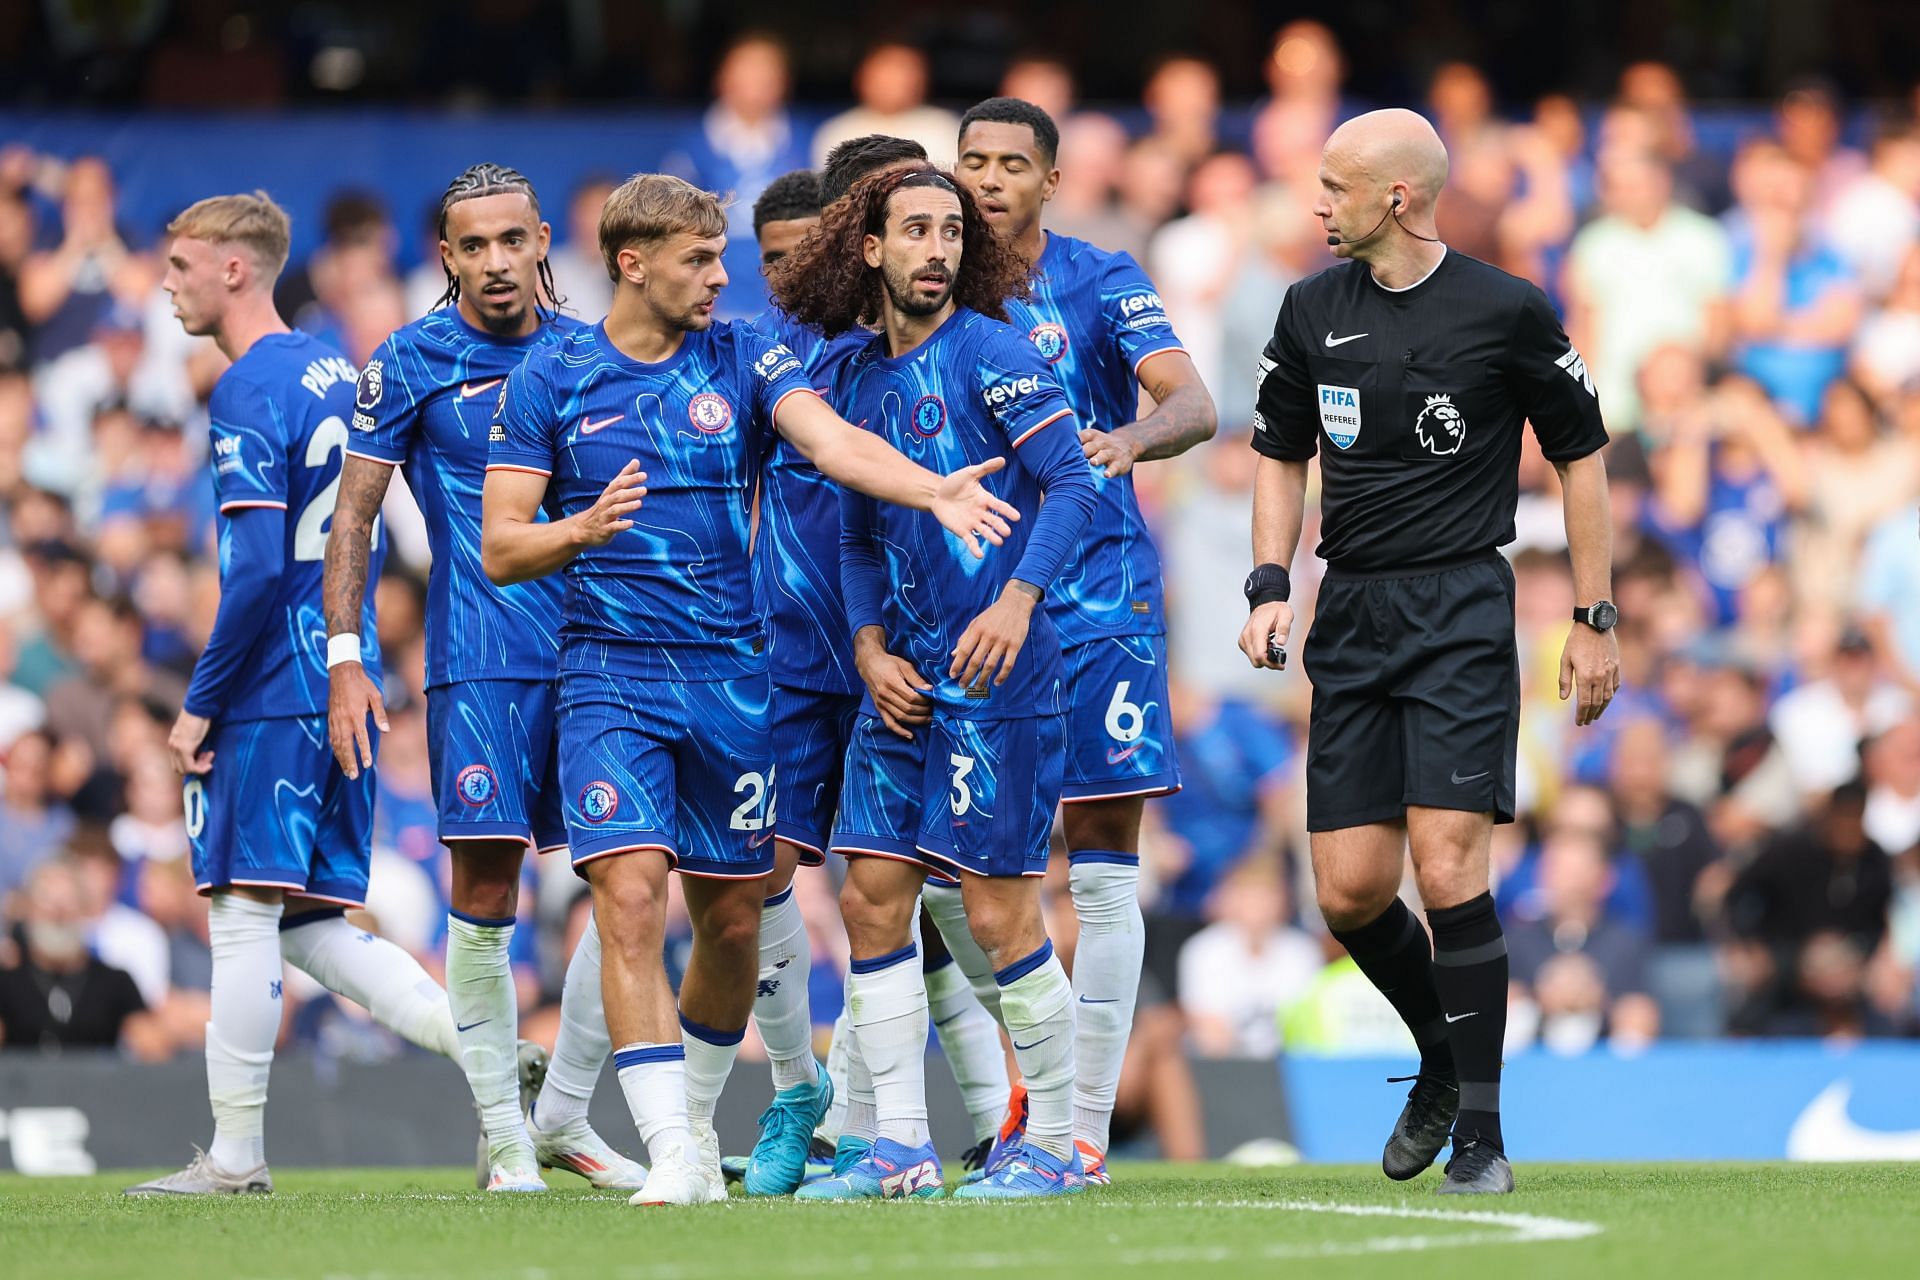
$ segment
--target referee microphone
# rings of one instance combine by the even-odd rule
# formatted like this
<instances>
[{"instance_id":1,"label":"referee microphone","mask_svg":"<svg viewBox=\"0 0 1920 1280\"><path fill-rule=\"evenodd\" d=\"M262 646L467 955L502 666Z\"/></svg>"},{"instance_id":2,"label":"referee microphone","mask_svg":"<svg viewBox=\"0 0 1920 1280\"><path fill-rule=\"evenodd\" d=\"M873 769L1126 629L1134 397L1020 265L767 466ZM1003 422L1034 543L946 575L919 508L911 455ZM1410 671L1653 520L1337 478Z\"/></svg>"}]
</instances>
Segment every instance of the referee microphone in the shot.
<instances>
[{"instance_id":1,"label":"referee microphone","mask_svg":"<svg viewBox=\"0 0 1920 1280\"><path fill-rule=\"evenodd\" d=\"M1344 239L1336 234L1327 234L1327 244L1330 248L1346 244L1357 244L1372 239L1380 230L1390 215L1403 232L1417 239L1438 243L1439 237L1427 237L1406 228L1399 218L1401 196L1397 192L1393 195L1390 207L1372 229L1361 237Z\"/></svg>"}]
</instances>

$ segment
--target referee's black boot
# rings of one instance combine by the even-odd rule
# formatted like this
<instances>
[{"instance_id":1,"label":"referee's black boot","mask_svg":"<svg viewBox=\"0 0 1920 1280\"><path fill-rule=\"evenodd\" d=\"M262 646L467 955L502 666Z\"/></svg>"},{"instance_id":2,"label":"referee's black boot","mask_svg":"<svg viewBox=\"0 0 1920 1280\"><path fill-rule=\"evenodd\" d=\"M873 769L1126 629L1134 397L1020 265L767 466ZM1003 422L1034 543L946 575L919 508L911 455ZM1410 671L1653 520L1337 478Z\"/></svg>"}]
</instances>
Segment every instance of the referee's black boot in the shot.
<instances>
[{"instance_id":1,"label":"referee's black boot","mask_svg":"<svg viewBox=\"0 0 1920 1280\"><path fill-rule=\"evenodd\" d=\"M1445 1180L1437 1190L1437 1194L1508 1194L1514 1190L1514 1180L1510 1164L1502 1152L1483 1139L1472 1137L1463 1142L1456 1140L1454 1153L1447 1163Z\"/></svg>"},{"instance_id":2,"label":"referee's black boot","mask_svg":"<svg viewBox=\"0 0 1920 1280\"><path fill-rule=\"evenodd\" d=\"M1459 1088L1455 1081L1422 1074L1413 1078L1414 1084L1383 1152L1382 1167L1388 1177L1395 1180L1411 1179L1430 1167L1449 1138L1459 1107ZM1389 1079L1390 1083L1405 1081L1403 1077Z\"/></svg>"}]
</instances>

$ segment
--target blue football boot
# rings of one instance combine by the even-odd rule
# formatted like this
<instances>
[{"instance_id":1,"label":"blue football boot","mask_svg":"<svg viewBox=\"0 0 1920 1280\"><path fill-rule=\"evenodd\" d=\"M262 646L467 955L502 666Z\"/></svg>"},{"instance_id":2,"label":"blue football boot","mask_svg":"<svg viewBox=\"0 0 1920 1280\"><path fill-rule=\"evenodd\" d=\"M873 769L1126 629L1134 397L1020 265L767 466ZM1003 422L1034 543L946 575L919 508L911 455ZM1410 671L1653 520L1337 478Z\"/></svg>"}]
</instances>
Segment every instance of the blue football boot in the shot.
<instances>
[{"instance_id":1,"label":"blue football boot","mask_svg":"<svg viewBox=\"0 0 1920 1280\"><path fill-rule=\"evenodd\" d=\"M990 1167L985 1179L960 1187L954 1198L974 1200L1028 1198L1076 1194L1085 1189L1083 1168L1077 1150L1067 1160L1056 1157L1036 1146L1024 1143L1002 1153L998 1163Z\"/></svg>"},{"instance_id":2,"label":"blue football boot","mask_svg":"<svg viewBox=\"0 0 1920 1280\"><path fill-rule=\"evenodd\" d=\"M835 1091L826 1071L820 1071L814 1084L801 1084L779 1091L759 1119L760 1135L747 1161L742 1182L748 1196L787 1196L799 1188L806 1174L814 1130L831 1105Z\"/></svg>"},{"instance_id":3,"label":"blue football boot","mask_svg":"<svg viewBox=\"0 0 1920 1280\"><path fill-rule=\"evenodd\" d=\"M800 1187L795 1198L803 1200L922 1199L938 1197L944 1192L944 1178L940 1161L930 1142L911 1149L891 1139L879 1138L866 1153L840 1174ZM842 1138L842 1153L847 1151L850 1139Z\"/></svg>"}]
</instances>

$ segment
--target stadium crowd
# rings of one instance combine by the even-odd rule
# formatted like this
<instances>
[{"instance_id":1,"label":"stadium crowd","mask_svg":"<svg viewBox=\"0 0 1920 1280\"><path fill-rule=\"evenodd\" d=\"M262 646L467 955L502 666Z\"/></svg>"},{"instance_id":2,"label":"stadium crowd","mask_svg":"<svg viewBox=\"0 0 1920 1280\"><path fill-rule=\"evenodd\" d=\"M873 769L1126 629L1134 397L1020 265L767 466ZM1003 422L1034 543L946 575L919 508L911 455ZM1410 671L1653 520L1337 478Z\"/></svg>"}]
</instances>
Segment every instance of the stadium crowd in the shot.
<instances>
[{"instance_id":1,"label":"stadium crowd","mask_svg":"<svg viewBox=\"0 0 1920 1280\"><path fill-rule=\"evenodd\" d=\"M1553 468L1528 449L1514 561L1522 658L1521 822L1496 830L1497 893L1514 957L1510 1049L1634 1048L1658 1037L1920 1035L1920 135L1911 116L1852 113L1827 84L1798 84L1726 151L1707 148L1681 78L1662 63L1628 65L1605 104L1549 96L1507 119L1479 68L1449 63L1433 77L1425 105L1453 158L1438 223L1448 245L1536 281L1560 306L1608 417L1623 691L1604 721L1581 731L1556 695L1556 662L1573 603ZM103 161L0 150L0 1030L7 1050L112 1044L147 1060L200 1048L210 970L204 901L194 894L180 795L163 743L218 598L203 407L222 357L181 333L161 292L158 227L125 225ZM1251 505L1253 364L1288 285L1332 262L1310 209L1322 141L1355 106L1342 93L1342 52L1325 28L1299 21L1277 32L1265 63L1270 93L1246 113L1224 109L1217 70L1200 58L1165 57L1148 74L1138 111L1082 109L1068 65L1030 57L1009 65L1001 91L1037 102L1062 121L1061 183L1048 226L1139 257L1221 407L1218 440L1136 475L1165 560L1183 793L1149 805L1145 852L1148 967L1123 1099L1148 1107L1170 1155L1194 1145L1177 1049L1210 1055L1399 1051L1407 1033L1315 919L1305 879L1301 755L1309 687L1301 676L1252 672L1236 652ZM951 162L957 116L929 102L925 58L908 45L877 46L859 66L855 105L807 137L788 113L784 50L764 36L736 44L719 66L712 109L661 166L741 198L854 133L899 132ZM378 598L393 728L382 744L370 915L437 973L449 873L429 793L422 660L424 536L399 486L386 514L394 552ZM386 333L431 305L444 283L433 255L409 268L391 211L365 193L343 190L328 208L324 243L283 281L282 312L363 362ZM552 858L532 872L516 944L526 1035L550 1041L560 973L587 912L585 885ZM549 194L559 288L579 315L601 315L608 290L591 231L609 183ZM357 1012L290 974L287 1036L330 1054L378 1058L400 1047ZM839 1011L845 954L829 874L797 882L816 950L813 1010L823 1032ZM759 310L750 228L729 258L742 315ZM1061 909L1050 926L1066 950L1074 913ZM1302 603L1317 581L1311 561L1296 566Z\"/></svg>"}]
</instances>

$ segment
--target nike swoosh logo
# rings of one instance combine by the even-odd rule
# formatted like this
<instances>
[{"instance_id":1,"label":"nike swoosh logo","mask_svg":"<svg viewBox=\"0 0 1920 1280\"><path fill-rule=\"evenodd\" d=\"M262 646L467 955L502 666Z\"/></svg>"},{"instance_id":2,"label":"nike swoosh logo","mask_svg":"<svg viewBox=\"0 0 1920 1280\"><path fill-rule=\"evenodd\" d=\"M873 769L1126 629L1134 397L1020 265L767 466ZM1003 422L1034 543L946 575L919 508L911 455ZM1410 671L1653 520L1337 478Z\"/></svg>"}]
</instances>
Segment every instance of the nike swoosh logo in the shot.
<instances>
[{"instance_id":1,"label":"nike swoosh logo","mask_svg":"<svg viewBox=\"0 0 1920 1280\"><path fill-rule=\"evenodd\" d=\"M1078 998L1081 1004L1096 1004L1115 1003L1119 1002L1119 998L1101 999L1091 999L1083 995Z\"/></svg>"},{"instance_id":2,"label":"nike swoosh logo","mask_svg":"<svg viewBox=\"0 0 1920 1280\"><path fill-rule=\"evenodd\" d=\"M947 1025L965 1015L967 1009L962 1009L959 1013L950 1014L948 1018L935 1021L933 1025L937 1027Z\"/></svg>"},{"instance_id":3,"label":"nike swoosh logo","mask_svg":"<svg viewBox=\"0 0 1920 1280\"><path fill-rule=\"evenodd\" d=\"M623 415L617 415L594 423L590 418L584 418L578 428L581 435L589 435L625 419Z\"/></svg>"},{"instance_id":4,"label":"nike swoosh logo","mask_svg":"<svg viewBox=\"0 0 1920 1280\"><path fill-rule=\"evenodd\" d=\"M749 848L756 848L765 844L769 839L773 838L773 832L767 832L757 836L750 837L747 843Z\"/></svg>"},{"instance_id":5,"label":"nike swoosh logo","mask_svg":"<svg viewBox=\"0 0 1920 1280\"><path fill-rule=\"evenodd\" d=\"M1471 1012L1459 1015L1446 1015L1446 1022L1451 1024L1477 1015L1478 1011Z\"/></svg>"},{"instance_id":6,"label":"nike swoosh logo","mask_svg":"<svg viewBox=\"0 0 1920 1280\"><path fill-rule=\"evenodd\" d=\"M456 1024L456 1028L457 1032L466 1032L492 1021L492 1019L483 1019L471 1024Z\"/></svg>"},{"instance_id":7,"label":"nike swoosh logo","mask_svg":"<svg viewBox=\"0 0 1920 1280\"><path fill-rule=\"evenodd\" d=\"M1329 330L1323 342L1327 348L1334 348L1370 335L1364 332L1335 339Z\"/></svg>"},{"instance_id":8,"label":"nike swoosh logo","mask_svg":"<svg viewBox=\"0 0 1920 1280\"><path fill-rule=\"evenodd\" d=\"M1459 774L1456 769L1451 775L1451 781L1457 785L1461 785L1490 776L1490 770L1480 772L1464 776Z\"/></svg>"},{"instance_id":9,"label":"nike swoosh logo","mask_svg":"<svg viewBox=\"0 0 1920 1280\"><path fill-rule=\"evenodd\" d=\"M1795 1120L1788 1135L1786 1156L1793 1161L1819 1161L1920 1160L1920 1130L1882 1131L1869 1129L1855 1122L1847 1113L1853 1085L1843 1078L1827 1086Z\"/></svg>"},{"instance_id":10,"label":"nike swoosh logo","mask_svg":"<svg viewBox=\"0 0 1920 1280\"><path fill-rule=\"evenodd\" d=\"M1123 762L1138 751L1141 745L1137 743L1122 749L1110 748L1107 754L1107 760L1109 764L1117 764Z\"/></svg>"},{"instance_id":11,"label":"nike swoosh logo","mask_svg":"<svg viewBox=\"0 0 1920 1280\"><path fill-rule=\"evenodd\" d=\"M1013 1046L1016 1051L1023 1051L1033 1049L1055 1037L1050 1035L1038 1041L1023 1045L1015 1042Z\"/></svg>"},{"instance_id":12,"label":"nike swoosh logo","mask_svg":"<svg viewBox=\"0 0 1920 1280\"><path fill-rule=\"evenodd\" d=\"M490 381L476 385L463 383L460 389L460 395L462 399L469 399L500 385L505 378L496 378Z\"/></svg>"}]
</instances>

